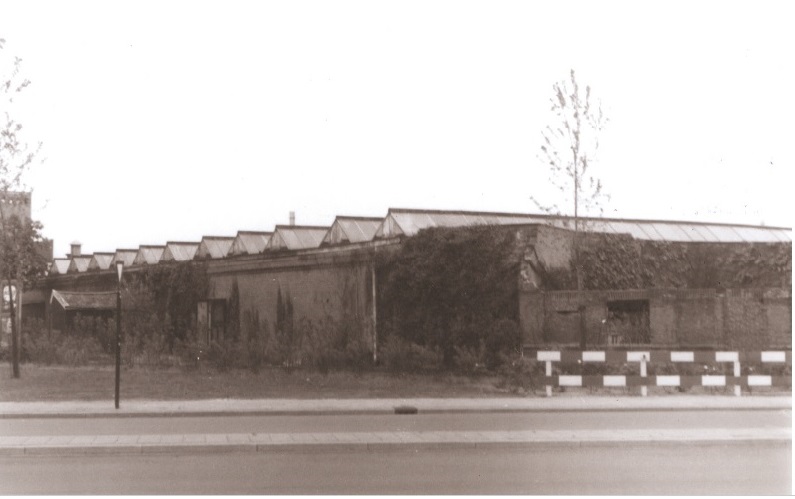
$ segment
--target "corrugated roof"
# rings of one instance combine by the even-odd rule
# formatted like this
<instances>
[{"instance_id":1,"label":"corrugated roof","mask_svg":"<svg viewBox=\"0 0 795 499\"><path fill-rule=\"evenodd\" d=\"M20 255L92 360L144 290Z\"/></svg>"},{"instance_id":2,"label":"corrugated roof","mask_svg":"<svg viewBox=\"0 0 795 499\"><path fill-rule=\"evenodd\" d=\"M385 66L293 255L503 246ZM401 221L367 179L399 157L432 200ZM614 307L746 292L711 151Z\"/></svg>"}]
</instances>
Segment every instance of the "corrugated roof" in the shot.
<instances>
[{"instance_id":1,"label":"corrugated roof","mask_svg":"<svg viewBox=\"0 0 795 499\"><path fill-rule=\"evenodd\" d=\"M66 310L116 310L116 292L77 292L52 290L50 302L56 301Z\"/></svg>"},{"instance_id":2,"label":"corrugated roof","mask_svg":"<svg viewBox=\"0 0 795 499\"><path fill-rule=\"evenodd\" d=\"M167 243L161 261L181 261L192 260L195 256L200 243L196 242L178 242L172 241Z\"/></svg>"},{"instance_id":3,"label":"corrugated roof","mask_svg":"<svg viewBox=\"0 0 795 499\"><path fill-rule=\"evenodd\" d=\"M195 257L196 259L208 258L217 259L226 257L235 238L234 237L218 236L204 236L197 250Z\"/></svg>"},{"instance_id":4,"label":"corrugated roof","mask_svg":"<svg viewBox=\"0 0 795 499\"><path fill-rule=\"evenodd\" d=\"M122 261L125 266L129 266L133 265L133 263L138 253L139 249L117 249L112 260L111 259L110 268L115 268L117 262Z\"/></svg>"},{"instance_id":5,"label":"corrugated roof","mask_svg":"<svg viewBox=\"0 0 795 499\"><path fill-rule=\"evenodd\" d=\"M132 265L153 264L157 263L161 260L165 250L165 246L148 245L141 245L135 258Z\"/></svg>"},{"instance_id":6,"label":"corrugated roof","mask_svg":"<svg viewBox=\"0 0 795 499\"><path fill-rule=\"evenodd\" d=\"M79 273L86 272L93 255L82 255L73 257L72 256L68 269L67 273Z\"/></svg>"},{"instance_id":7,"label":"corrugated roof","mask_svg":"<svg viewBox=\"0 0 795 499\"><path fill-rule=\"evenodd\" d=\"M247 255L258 254L264 251L267 247L273 232L251 231L239 231L233 242L228 254L231 255Z\"/></svg>"},{"instance_id":8,"label":"corrugated roof","mask_svg":"<svg viewBox=\"0 0 795 499\"><path fill-rule=\"evenodd\" d=\"M372 240L376 232L383 220L383 218L338 216L324 237L322 244L330 244L355 243L368 241Z\"/></svg>"},{"instance_id":9,"label":"corrugated roof","mask_svg":"<svg viewBox=\"0 0 795 499\"><path fill-rule=\"evenodd\" d=\"M112 261L115 253L94 253L94 254L89 263L88 268L90 270L106 270L110 268L111 261Z\"/></svg>"},{"instance_id":10,"label":"corrugated roof","mask_svg":"<svg viewBox=\"0 0 795 499\"><path fill-rule=\"evenodd\" d=\"M69 259L64 259L57 258L53 259L49 272L50 275L65 274L68 272L70 261Z\"/></svg>"},{"instance_id":11,"label":"corrugated roof","mask_svg":"<svg viewBox=\"0 0 795 499\"><path fill-rule=\"evenodd\" d=\"M768 243L793 241L790 228L736 225L732 224L600 218L582 217L580 220L584 231L628 234L640 240L680 242L760 242ZM421 230L432 227L452 227L477 225L544 224L564 228L573 229L573 218L564 216L474 212L401 209L391 208L375 233L375 238L384 238L414 235Z\"/></svg>"},{"instance_id":12,"label":"corrugated roof","mask_svg":"<svg viewBox=\"0 0 795 499\"><path fill-rule=\"evenodd\" d=\"M274 233L270 240L268 249L272 250L283 249L295 250L302 249L318 248L322 242L330 227L306 226L277 225Z\"/></svg>"}]
</instances>

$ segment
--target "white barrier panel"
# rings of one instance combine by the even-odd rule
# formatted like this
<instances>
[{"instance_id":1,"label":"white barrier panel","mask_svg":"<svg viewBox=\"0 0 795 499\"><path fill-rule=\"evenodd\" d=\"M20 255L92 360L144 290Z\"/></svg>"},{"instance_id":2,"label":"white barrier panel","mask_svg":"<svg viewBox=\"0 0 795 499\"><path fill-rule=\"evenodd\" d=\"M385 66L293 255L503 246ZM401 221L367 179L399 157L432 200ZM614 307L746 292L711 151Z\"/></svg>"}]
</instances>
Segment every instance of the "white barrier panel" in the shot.
<instances>
[{"instance_id":1,"label":"white barrier panel","mask_svg":"<svg viewBox=\"0 0 795 499\"><path fill-rule=\"evenodd\" d=\"M671 352L670 354L671 362L694 362L694 352Z\"/></svg>"},{"instance_id":2,"label":"white barrier panel","mask_svg":"<svg viewBox=\"0 0 795 499\"><path fill-rule=\"evenodd\" d=\"M748 375L748 386L772 386L772 377L768 375Z\"/></svg>"},{"instance_id":3,"label":"white barrier panel","mask_svg":"<svg viewBox=\"0 0 795 499\"><path fill-rule=\"evenodd\" d=\"M726 381L725 376L719 375L703 375L702 378L702 386L726 386Z\"/></svg>"},{"instance_id":4,"label":"white barrier panel","mask_svg":"<svg viewBox=\"0 0 795 499\"><path fill-rule=\"evenodd\" d=\"M559 378L559 386L567 386L578 387L582 386L582 376L576 375L560 375Z\"/></svg>"},{"instance_id":5,"label":"white barrier panel","mask_svg":"<svg viewBox=\"0 0 795 499\"><path fill-rule=\"evenodd\" d=\"M680 376L678 375L662 375L656 377L657 386L681 386Z\"/></svg>"},{"instance_id":6,"label":"white barrier panel","mask_svg":"<svg viewBox=\"0 0 795 499\"><path fill-rule=\"evenodd\" d=\"M738 352L726 352L720 351L715 353L715 358L716 362L735 362L739 361L739 357Z\"/></svg>"},{"instance_id":7,"label":"white barrier panel","mask_svg":"<svg viewBox=\"0 0 795 499\"><path fill-rule=\"evenodd\" d=\"M582 354L582 362L604 362L606 357L605 351L583 351Z\"/></svg>"},{"instance_id":8,"label":"white barrier panel","mask_svg":"<svg viewBox=\"0 0 795 499\"><path fill-rule=\"evenodd\" d=\"M557 351L537 351L537 361L552 361L559 362L561 358L561 352Z\"/></svg>"},{"instance_id":9,"label":"white barrier panel","mask_svg":"<svg viewBox=\"0 0 795 499\"><path fill-rule=\"evenodd\" d=\"M639 352L627 352L627 362L640 362L645 359L646 361L650 361L650 352L646 351L646 352L637 351Z\"/></svg>"},{"instance_id":10,"label":"white barrier panel","mask_svg":"<svg viewBox=\"0 0 795 499\"><path fill-rule=\"evenodd\" d=\"M785 352L781 351L762 351L761 354L761 362L786 362L786 357Z\"/></svg>"},{"instance_id":11,"label":"white barrier panel","mask_svg":"<svg viewBox=\"0 0 795 499\"><path fill-rule=\"evenodd\" d=\"M604 375L603 378L603 385L606 387L622 387L626 386L626 376L620 375Z\"/></svg>"}]
</instances>

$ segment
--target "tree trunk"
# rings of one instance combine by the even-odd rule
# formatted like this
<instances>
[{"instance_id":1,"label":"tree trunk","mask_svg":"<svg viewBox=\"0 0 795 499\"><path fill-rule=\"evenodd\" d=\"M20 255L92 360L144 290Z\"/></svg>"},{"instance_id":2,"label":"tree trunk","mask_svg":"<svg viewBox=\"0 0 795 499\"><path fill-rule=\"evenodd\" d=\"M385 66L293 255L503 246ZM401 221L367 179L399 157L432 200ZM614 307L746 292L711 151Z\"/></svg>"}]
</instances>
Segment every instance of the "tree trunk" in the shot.
<instances>
[{"instance_id":1,"label":"tree trunk","mask_svg":"<svg viewBox=\"0 0 795 499\"><path fill-rule=\"evenodd\" d=\"M10 281L8 285L9 293L9 303L11 328L12 342L12 366L13 378L20 378L20 348L18 334L18 326L16 318L16 313L14 303L14 295Z\"/></svg>"}]
</instances>

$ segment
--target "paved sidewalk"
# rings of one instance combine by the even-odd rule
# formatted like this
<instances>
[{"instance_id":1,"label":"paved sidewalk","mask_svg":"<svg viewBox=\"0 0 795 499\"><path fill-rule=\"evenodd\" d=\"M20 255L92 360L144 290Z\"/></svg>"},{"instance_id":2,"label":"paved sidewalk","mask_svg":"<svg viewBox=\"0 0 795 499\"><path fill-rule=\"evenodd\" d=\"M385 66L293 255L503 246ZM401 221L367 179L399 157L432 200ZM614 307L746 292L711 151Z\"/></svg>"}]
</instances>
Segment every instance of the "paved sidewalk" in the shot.
<instances>
[{"instance_id":1,"label":"paved sidewalk","mask_svg":"<svg viewBox=\"0 0 795 499\"><path fill-rule=\"evenodd\" d=\"M365 432L303 433L241 434L195 434L40 436L0 437L0 455L34 455L178 453L261 452L378 451L398 449L420 449L566 446L571 447L611 444L632 445L687 444L693 445L726 444L742 442L791 445L791 428L734 428L730 429L684 429L560 430L499 431Z\"/></svg>"},{"instance_id":2,"label":"paved sidewalk","mask_svg":"<svg viewBox=\"0 0 795 499\"><path fill-rule=\"evenodd\" d=\"M12 402L0 402L0 418L53 417L110 417L245 415L336 414L383 414L394 413L396 407L407 406L416 408L419 413L462 412L546 412L563 411L726 410L792 410L792 395L780 396L680 395L649 396L561 395L552 397L476 398L417 398L413 399L393 398L359 399L261 399L255 400L223 399L178 401L122 400L120 409L116 410L112 401Z\"/></svg>"}]
</instances>

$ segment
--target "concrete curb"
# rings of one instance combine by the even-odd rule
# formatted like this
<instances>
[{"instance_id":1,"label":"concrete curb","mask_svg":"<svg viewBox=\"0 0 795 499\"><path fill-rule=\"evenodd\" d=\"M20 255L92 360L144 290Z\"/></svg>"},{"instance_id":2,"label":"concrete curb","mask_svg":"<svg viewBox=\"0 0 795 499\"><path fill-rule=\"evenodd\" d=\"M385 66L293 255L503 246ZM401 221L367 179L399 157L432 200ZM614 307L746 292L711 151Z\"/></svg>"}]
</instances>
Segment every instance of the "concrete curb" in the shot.
<instances>
[{"instance_id":1,"label":"concrete curb","mask_svg":"<svg viewBox=\"0 0 795 499\"><path fill-rule=\"evenodd\" d=\"M0 437L0 456L55 455L178 454L224 453L337 452L371 452L423 450L513 448L522 449L596 447L600 446L721 445L743 444L768 445L791 445L791 428L766 428L736 429L639 430L565 430L461 432L381 432L266 434L107 435L103 436Z\"/></svg>"},{"instance_id":2,"label":"concrete curb","mask_svg":"<svg viewBox=\"0 0 795 499\"><path fill-rule=\"evenodd\" d=\"M416 408L419 414L524 412L597 411L668 411L751 410L792 410L792 396L737 397L729 396L661 397L586 397L469 399L338 399L304 400L279 399L263 400L240 400L226 399L187 401L157 401L135 400L122 403L121 409L115 410L111 402L30 402L26 403L0 402L0 418L72 418L111 417L179 417L337 415L380 415L395 414L396 408L410 406Z\"/></svg>"}]
</instances>

